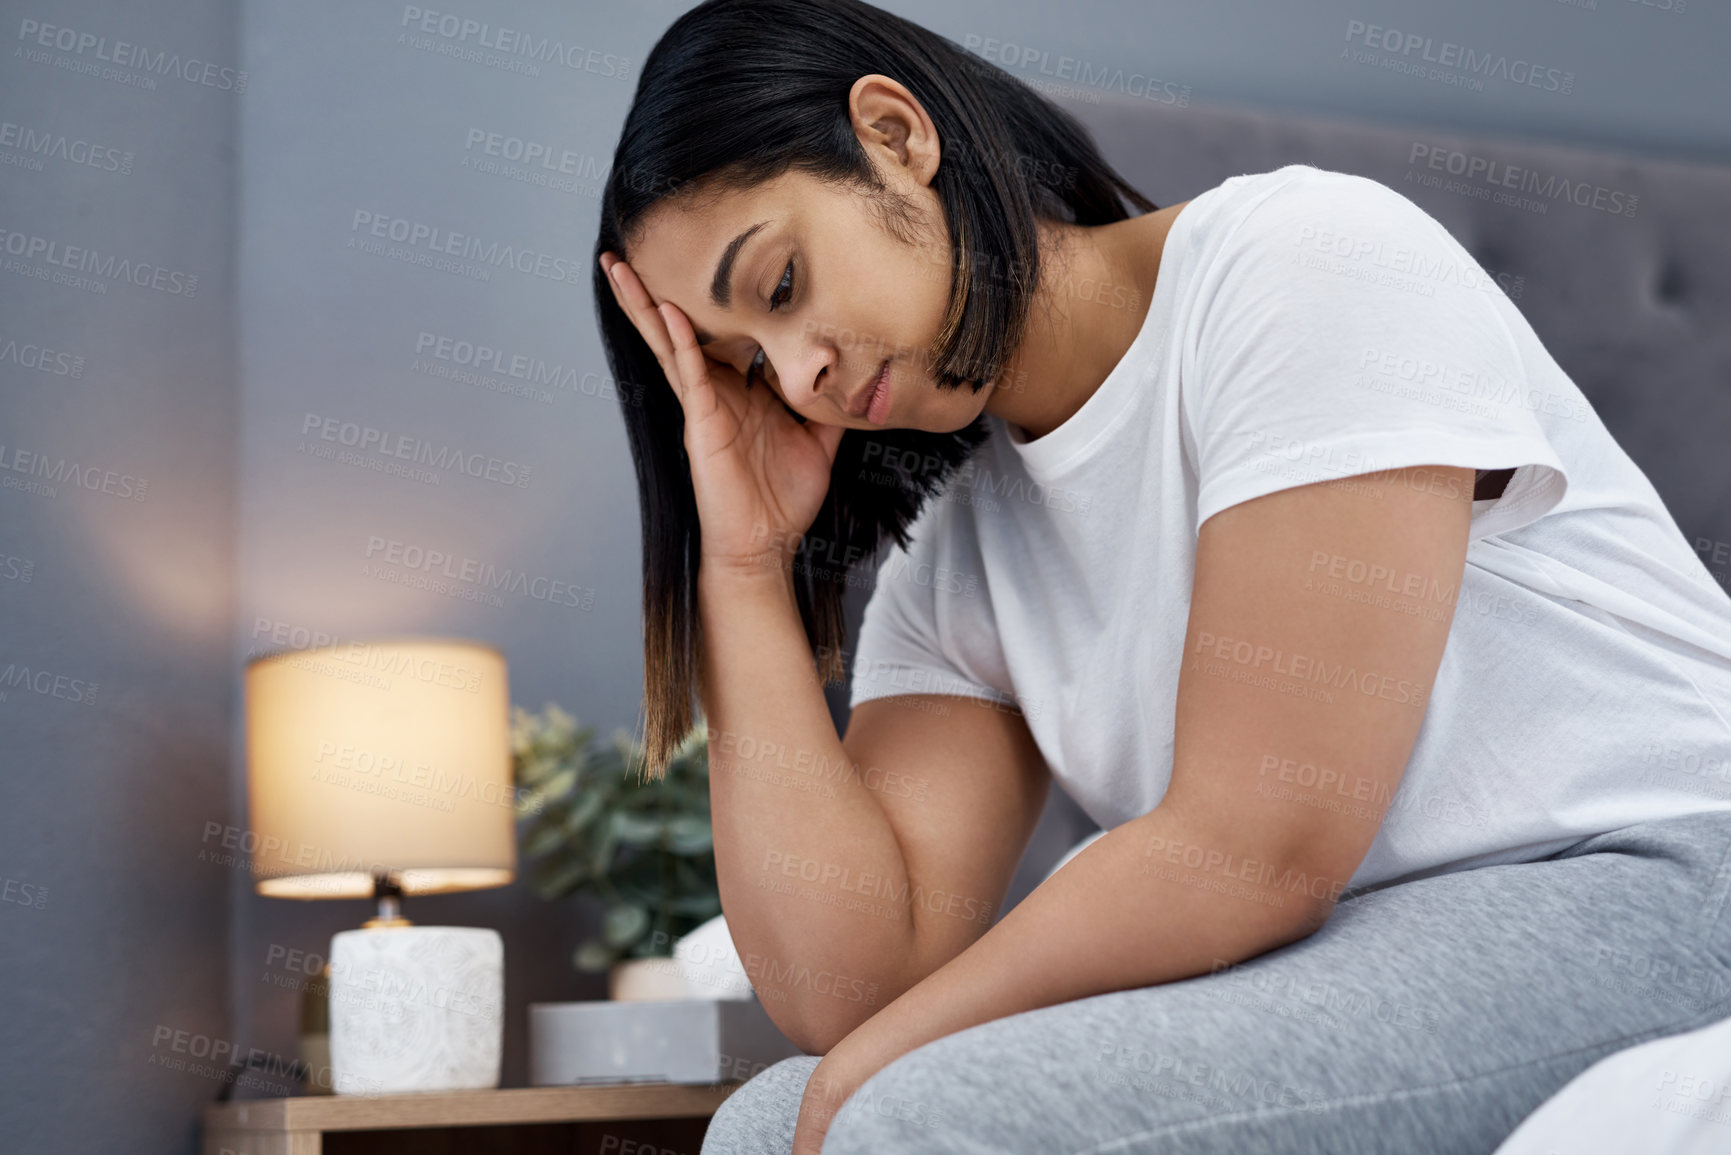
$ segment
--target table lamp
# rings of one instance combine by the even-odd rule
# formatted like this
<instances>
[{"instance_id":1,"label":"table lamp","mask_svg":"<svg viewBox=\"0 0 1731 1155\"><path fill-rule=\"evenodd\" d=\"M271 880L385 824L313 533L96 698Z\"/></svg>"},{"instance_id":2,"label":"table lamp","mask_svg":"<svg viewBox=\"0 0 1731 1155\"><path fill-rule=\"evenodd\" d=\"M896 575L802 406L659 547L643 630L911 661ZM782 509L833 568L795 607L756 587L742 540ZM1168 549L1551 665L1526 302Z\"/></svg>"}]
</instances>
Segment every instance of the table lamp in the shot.
<instances>
[{"instance_id":1,"label":"table lamp","mask_svg":"<svg viewBox=\"0 0 1731 1155\"><path fill-rule=\"evenodd\" d=\"M515 878L515 834L506 661L494 647L453 638L391 638L266 654L247 662L244 679L250 827L255 838L252 871L258 894L299 899L371 898L378 916L333 937L329 965L331 1087L340 1095L496 1088L499 1081L503 1018L503 943L497 931L488 928L415 926L400 914L403 897L502 886Z\"/></svg>"}]
</instances>

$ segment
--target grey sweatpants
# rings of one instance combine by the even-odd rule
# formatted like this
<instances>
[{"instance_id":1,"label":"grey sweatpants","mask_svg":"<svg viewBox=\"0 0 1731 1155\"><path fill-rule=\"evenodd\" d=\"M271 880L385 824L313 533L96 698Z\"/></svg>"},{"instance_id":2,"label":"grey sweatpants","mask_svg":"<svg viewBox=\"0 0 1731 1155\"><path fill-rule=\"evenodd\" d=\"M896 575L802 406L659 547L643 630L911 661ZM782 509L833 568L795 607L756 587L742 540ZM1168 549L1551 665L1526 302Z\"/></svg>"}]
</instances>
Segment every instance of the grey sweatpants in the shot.
<instances>
[{"instance_id":1,"label":"grey sweatpants","mask_svg":"<svg viewBox=\"0 0 1731 1155\"><path fill-rule=\"evenodd\" d=\"M1731 1016L1731 813L1711 813L1640 824L1594 836L1544 860L1460 871L1392 885L1344 900L1318 933L1247 962L1189 979L1079 999L987 1022L933 1041L896 1059L864 1083L836 1114L824 1146L825 1155L1188 1153L1216 1155L1482 1155L1493 1151L1526 1115L1599 1057L1656 1037L1684 1032ZM702 1155L787 1155L804 1084L819 1059L797 1056L758 1073L722 1104L707 1132Z\"/></svg>"}]
</instances>

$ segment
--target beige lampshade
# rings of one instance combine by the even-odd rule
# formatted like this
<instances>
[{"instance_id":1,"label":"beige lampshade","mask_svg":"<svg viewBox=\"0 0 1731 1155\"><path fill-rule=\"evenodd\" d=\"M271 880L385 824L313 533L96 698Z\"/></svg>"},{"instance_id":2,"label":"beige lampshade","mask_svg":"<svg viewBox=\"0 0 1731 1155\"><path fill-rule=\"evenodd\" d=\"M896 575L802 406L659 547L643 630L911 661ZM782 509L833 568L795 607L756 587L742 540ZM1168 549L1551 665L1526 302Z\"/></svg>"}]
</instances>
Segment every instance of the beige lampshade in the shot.
<instances>
[{"instance_id":1,"label":"beige lampshade","mask_svg":"<svg viewBox=\"0 0 1731 1155\"><path fill-rule=\"evenodd\" d=\"M402 638L361 641L267 655L248 662L244 677L252 870L259 893L279 897L314 898L371 897L375 873L392 873L408 894L449 892L505 885L515 877L515 832L506 662L503 653L490 646L451 638Z\"/></svg>"}]
</instances>

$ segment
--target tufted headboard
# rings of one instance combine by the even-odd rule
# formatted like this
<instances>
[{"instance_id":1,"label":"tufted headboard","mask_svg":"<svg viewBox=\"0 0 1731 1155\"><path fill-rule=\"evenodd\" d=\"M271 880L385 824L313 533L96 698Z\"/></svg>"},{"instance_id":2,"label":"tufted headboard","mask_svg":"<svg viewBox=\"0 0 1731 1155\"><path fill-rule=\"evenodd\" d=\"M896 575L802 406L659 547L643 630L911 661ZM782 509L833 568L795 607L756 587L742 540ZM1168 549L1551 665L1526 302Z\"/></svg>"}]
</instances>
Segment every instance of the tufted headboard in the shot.
<instances>
[{"instance_id":1,"label":"tufted headboard","mask_svg":"<svg viewBox=\"0 0 1731 1155\"><path fill-rule=\"evenodd\" d=\"M1558 363L1576 382L1612 433L1654 484L1681 529L1722 585L1731 584L1731 167L1685 164L1414 128L1402 129L1195 105L1180 107L1102 94L1098 103L1065 105L1090 129L1107 160L1160 207L1184 201L1232 176L1298 163L1366 176L1399 191L1443 224L1517 305ZM1056 788L1010 890L1009 903L1020 900L1074 842L1097 827ZM869 588L848 597L849 632L855 637ZM846 725L845 689L831 698L839 727Z\"/></svg>"},{"instance_id":2,"label":"tufted headboard","mask_svg":"<svg viewBox=\"0 0 1731 1155\"><path fill-rule=\"evenodd\" d=\"M1177 107L1103 95L1099 103L1067 106L1089 127L1107 159L1145 195L1162 207L1187 199L1237 174L1267 171L1293 162L1361 175L1401 192L1445 226L1516 304L1557 362L1579 386L1613 435L1651 480L1684 533L1723 585L1731 578L1731 465L1731 167L1679 163L1414 128L1389 128L1213 107Z\"/></svg>"}]
</instances>

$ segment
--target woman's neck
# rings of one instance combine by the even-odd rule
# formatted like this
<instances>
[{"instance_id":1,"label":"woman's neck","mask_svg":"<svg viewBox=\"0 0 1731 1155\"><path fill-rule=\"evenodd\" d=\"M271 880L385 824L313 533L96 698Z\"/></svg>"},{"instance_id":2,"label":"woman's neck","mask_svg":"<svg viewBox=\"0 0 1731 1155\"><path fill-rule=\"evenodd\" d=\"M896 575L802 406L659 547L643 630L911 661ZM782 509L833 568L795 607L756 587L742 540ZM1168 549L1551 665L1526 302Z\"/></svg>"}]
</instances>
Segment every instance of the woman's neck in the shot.
<instances>
[{"instance_id":1,"label":"woman's neck","mask_svg":"<svg viewBox=\"0 0 1731 1155\"><path fill-rule=\"evenodd\" d=\"M1041 223L1041 287L1029 312L1023 339L993 387L984 411L1020 428L1033 440L1059 427L1087 401L1125 354L1146 321L1166 236L1186 202L1104 226L1078 226L1061 223Z\"/></svg>"}]
</instances>

